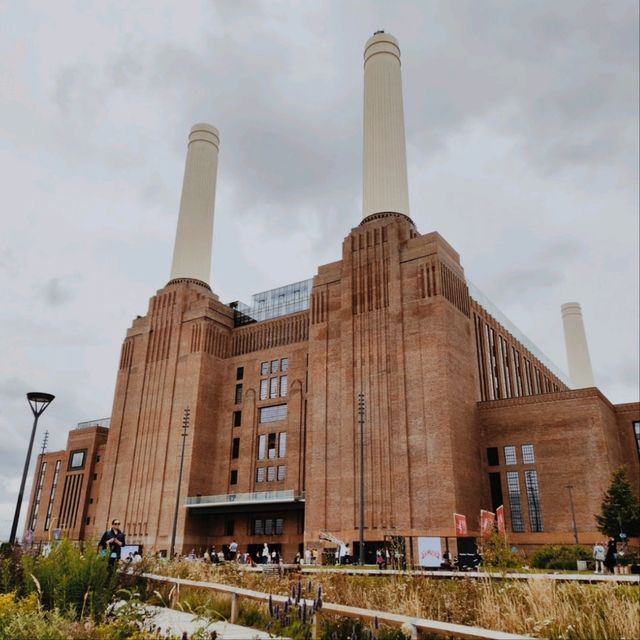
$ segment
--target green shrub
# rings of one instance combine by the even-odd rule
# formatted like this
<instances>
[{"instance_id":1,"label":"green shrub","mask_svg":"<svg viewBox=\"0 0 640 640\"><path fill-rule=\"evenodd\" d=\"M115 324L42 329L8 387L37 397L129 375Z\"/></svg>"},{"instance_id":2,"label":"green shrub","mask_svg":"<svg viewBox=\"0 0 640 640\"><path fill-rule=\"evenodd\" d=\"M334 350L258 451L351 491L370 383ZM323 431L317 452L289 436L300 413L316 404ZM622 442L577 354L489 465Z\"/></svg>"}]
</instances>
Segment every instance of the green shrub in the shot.
<instances>
[{"instance_id":1,"label":"green shrub","mask_svg":"<svg viewBox=\"0 0 640 640\"><path fill-rule=\"evenodd\" d=\"M593 557L590 549L584 546L578 545L550 545L544 547L533 554L532 561L532 565L536 568L558 570L576 570L576 560L589 560Z\"/></svg>"},{"instance_id":2,"label":"green shrub","mask_svg":"<svg viewBox=\"0 0 640 640\"><path fill-rule=\"evenodd\" d=\"M114 593L117 578L115 572L110 571L106 560L100 557L93 546L88 546L84 555L67 540L63 541L53 549L48 557L23 557L23 588L26 593L39 592L42 605L47 611L56 609L75 618L87 616L96 617L104 613Z\"/></svg>"},{"instance_id":3,"label":"green shrub","mask_svg":"<svg viewBox=\"0 0 640 640\"><path fill-rule=\"evenodd\" d=\"M523 566L523 558L518 554L513 552L509 543L506 538L498 533L493 533L490 538L483 539L479 545L479 550L482 557L482 567L489 569L496 569L503 570L519 568Z\"/></svg>"}]
</instances>

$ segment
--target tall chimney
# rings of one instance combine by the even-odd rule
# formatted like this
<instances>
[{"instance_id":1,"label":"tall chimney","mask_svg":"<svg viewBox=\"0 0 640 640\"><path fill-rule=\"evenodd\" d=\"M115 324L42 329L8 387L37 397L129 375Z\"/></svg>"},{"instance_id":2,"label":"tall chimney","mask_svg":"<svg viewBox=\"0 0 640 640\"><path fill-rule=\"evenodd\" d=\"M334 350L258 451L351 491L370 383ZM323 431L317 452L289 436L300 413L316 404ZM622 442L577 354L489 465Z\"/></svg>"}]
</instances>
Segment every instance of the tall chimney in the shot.
<instances>
[{"instance_id":1,"label":"tall chimney","mask_svg":"<svg viewBox=\"0 0 640 640\"><path fill-rule=\"evenodd\" d=\"M571 379L577 388L583 388L595 386L580 304L575 302L569 302L561 306L569 373Z\"/></svg>"},{"instance_id":2,"label":"tall chimney","mask_svg":"<svg viewBox=\"0 0 640 640\"><path fill-rule=\"evenodd\" d=\"M202 123L193 126L190 132L185 167L182 192L171 274L171 279L196 279L208 284L211 270L211 255L219 141L219 134L216 128L208 124Z\"/></svg>"},{"instance_id":3,"label":"tall chimney","mask_svg":"<svg viewBox=\"0 0 640 640\"><path fill-rule=\"evenodd\" d=\"M372 214L391 212L409 215L409 205L401 75L400 50L396 38L381 31L375 33L366 43L364 53L364 121L363 144L363 219Z\"/></svg>"}]
</instances>

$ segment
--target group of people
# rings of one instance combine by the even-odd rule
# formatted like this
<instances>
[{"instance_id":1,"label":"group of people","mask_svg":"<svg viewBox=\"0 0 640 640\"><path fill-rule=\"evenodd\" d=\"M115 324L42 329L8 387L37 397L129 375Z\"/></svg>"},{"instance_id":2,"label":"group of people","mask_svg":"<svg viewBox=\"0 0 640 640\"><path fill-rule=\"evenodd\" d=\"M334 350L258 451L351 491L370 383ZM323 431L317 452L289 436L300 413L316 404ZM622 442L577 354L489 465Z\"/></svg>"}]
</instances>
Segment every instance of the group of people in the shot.
<instances>
[{"instance_id":1,"label":"group of people","mask_svg":"<svg viewBox=\"0 0 640 640\"><path fill-rule=\"evenodd\" d=\"M599 574L605 574L605 569L610 573L615 573L615 568L617 564L617 544L614 538L610 536L605 547L605 543L601 541L597 542L594 546L592 555L595 562L595 569L594 573Z\"/></svg>"}]
</instances>

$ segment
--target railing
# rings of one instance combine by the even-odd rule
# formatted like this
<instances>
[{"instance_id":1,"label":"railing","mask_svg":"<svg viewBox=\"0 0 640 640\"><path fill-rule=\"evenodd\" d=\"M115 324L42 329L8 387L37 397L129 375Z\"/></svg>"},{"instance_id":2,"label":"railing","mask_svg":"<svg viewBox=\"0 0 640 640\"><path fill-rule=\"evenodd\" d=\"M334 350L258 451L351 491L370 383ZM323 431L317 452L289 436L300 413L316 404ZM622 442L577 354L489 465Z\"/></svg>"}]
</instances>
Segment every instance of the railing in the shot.
<instances>
[{"instance_id":1,"label":"railing","mask_svg":"<svg viewBox=\"0 0 640 640\"><path fill-rule=\"evenodd\" d=\"M81 422L77 423L77 429L80 429L94 427L103 427L110 428L110 423L111 417L106 418L98 419L90 421Z\"/></svg>"},{"instance_id":2,"label":"railing","mask_svg":"<svg viewBox=\"0 0 640 640\"><path fill-rule=\"evenodd\" d=\"M262 504L269 503L300 502L304 502L304 492L296 493L292 490L282 490L278 491L269 491L246 493L223 494L221 495L188 497L186 503L186 507L211 506L222 506L232 504Z\"/></svg>"},{"instance_id":3,"label":"railing","mask_svg":"<svg viewBox=\"0 0 640 640\"><path fill-rule=\"evenodd\" d=\"M312 619L312 638L317 639L320 635L320 617L327 614L360 619L409 630L413 639L418 639L421 633L447 637L483 640L531 640L531 637L487 629L408 616L323 602L320 609L317 609ZM236 587L224 584L196 581L144 573L141 577L151 581L164 582L186 587L206 589L231 595L231 614L229 622L233 624L237 623L239 614L239 602L241 597L264 602L268 602L270 598L275 603L283 604L289 600L288 596L270 594ZM308 612L313 610L314 600L300 599L300 606L305 602Z\"/></svg>"}]
</instances>

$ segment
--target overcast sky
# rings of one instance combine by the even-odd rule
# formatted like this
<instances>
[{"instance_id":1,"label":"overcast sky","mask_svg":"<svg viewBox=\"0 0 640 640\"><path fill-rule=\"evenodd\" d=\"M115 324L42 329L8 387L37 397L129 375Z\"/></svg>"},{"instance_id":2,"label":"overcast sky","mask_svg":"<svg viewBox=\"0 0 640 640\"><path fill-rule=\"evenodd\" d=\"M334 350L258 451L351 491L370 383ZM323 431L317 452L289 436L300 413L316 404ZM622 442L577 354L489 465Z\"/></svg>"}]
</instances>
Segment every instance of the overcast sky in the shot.
<instances>
[{"instance_id":1,"label":"overcast sky","mask_svg":"<svg viewBox=\"0 0 640 640\"><path fill-rule=\"evenodd\" d=\"M32 420L24 394L33 389L57 395L41 419L34 449L38 452L44 429L50 430L50 450L65 448L67 430L80 421L110 416L120 345L133 317L146 313L149 297L168 282L189 128L202 120L218 127L221 137L211 286L223 301L250 300L250 294L313 276L318 265L339 259L342 240L361 219L362 57L364 43L376 29L395 34L401 46L411 215L421 233L439 231L459 253L467 276L561 368L567 370L559 305L571 300L581 302L597 385L613 403L638 401L638 269L638 9L636 0L605 2L428 1L170 2L27 2L0 1L0 297L0 540L8 537ZM22 509L25 516L31 472Z\"/></svg>"}]
</instances>

